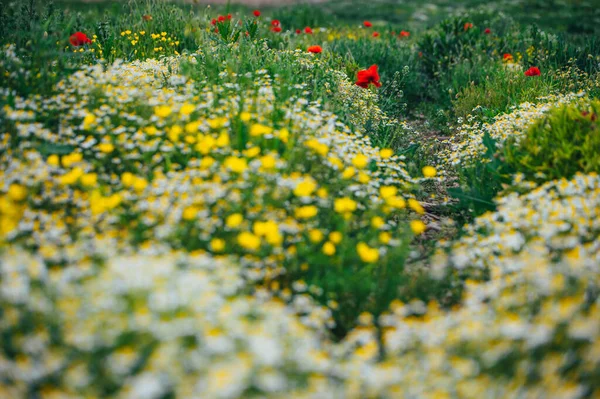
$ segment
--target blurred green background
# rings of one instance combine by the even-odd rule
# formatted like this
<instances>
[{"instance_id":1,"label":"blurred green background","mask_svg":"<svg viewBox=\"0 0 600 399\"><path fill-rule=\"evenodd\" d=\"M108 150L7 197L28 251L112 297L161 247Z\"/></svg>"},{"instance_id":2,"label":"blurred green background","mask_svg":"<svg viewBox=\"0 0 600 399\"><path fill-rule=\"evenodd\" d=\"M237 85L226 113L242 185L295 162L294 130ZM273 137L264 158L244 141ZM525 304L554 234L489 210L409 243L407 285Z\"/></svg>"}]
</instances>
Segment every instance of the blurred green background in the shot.
<instances>
[{"instance_id":1,"label":"blurred green background","mask_svg":"<svg viewBox=\"0 0 600 399\"><path fill-rule=\"evenodd\" d=\"M327 26L335 22L358 22L367 19L373 22L381 21L404 25L408 28L430 26L449 16L471 10L492 10L496 12L503 13L524 24L535 24L541 27L574 34L587 34L600 32L600 1L596 0L500 0L496 1L478 0L433 0L429 1L409 0L372 0L368 1L348 0L313 0L309 2L290 0L239 0L228 3L224 0L215 1L207 0L174 0L170 2L180 3L184 7L205 8L209 6L219 9L226 8L234 11L248 8L259 7L263 10L276 9L282 11L293 7L295 17L301 22L312 25ZM121 7L130 1L100 0L57 0L56 3L68 3L74 9L117 7Z\"/></svg>"}]
</instances>

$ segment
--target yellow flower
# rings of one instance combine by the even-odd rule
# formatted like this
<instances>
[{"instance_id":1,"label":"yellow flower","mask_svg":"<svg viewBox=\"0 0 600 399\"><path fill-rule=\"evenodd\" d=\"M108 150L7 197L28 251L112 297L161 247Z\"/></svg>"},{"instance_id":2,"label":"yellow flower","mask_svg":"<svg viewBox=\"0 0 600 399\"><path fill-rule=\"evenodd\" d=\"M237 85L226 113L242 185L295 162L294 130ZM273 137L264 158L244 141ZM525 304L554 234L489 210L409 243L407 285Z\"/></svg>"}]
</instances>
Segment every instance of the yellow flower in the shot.
<instances>
[{"instance_id":1,"label":"yellow flower","mask_svg":"<svg viewBox=\"0 0 600 399\"><path fill-rule=\"evenodd\" d=\"M410 225L411 229L415 235L419 235L426 231L426 225L420 220L411 220Z\"/></svg>"},{"instance_id":2,"label":"yellow flower","mask_svg":"<svg viewBox=\"0 0 600 399\"><path fill-rule=\"evenodd\" d=\"M338 157L330 156L328 159L328 160L333 166L339 170L342 170L343 166L344 166L343 163Z\"/></svg>"},{"instance_id":3,"label":"yellow flower","mask_svg":"<svg viewBox=\"0 0 600 399\"><path fill-rule=\"evenodd\" d=\"M229 135L226 131L222 131L224 132L221 132L215 143L219 147L226 147L230 145L230 139Z\"/></svg>"},{"instance_id":4,"label":"yellow flower","mask_svg":"<svg viewBox=\"0 0 600 399\"><path fill-rule=\"evenodd\" d=\"M204 155L207 155L212 150L216 143L216 141L212 136L206 135L208 136L200 135L199 134L197 145L196 143L195 149L199 152Z\"/></svg>"},{"instance_id":5,"label":"yellow flower","mask_svg":"<svg viewBox=\"0 0 600 399\"><path fill-rule=\"evenodd\" d=\"M206 169L213 165L216 162L214 158L207 156L208 157L203 157L200 163L200 167L203 169Z\"/></svg>"},{"instance_id":6,"label":"yellow flower","mask_svg":"<svg viewBox=\"0 0 600 399\"><path fill-rule=\"evenodd\" d=\"M424 166L422 170L423 175L427 178L432 178L436 176L437 172L435 168L431 166Z\"/></svg>"},{"instance_id":7,"label":"yellow flower","mask_svg":"<svg viewBox=\"0 0 600 399\"><path fill-rule=\"evenodd\" d=\"M334 231L329 234L329 240L335 244L339 244L342 241L343 237L342 233L340 232Z\"/></svg>"},{"instance_id":8,"label":"yellow flower","mask_svg":"<svg viewBox=\"0 0 600 399\"><path fill-rule=\"evenodd\" d=\"M253 251L257 250L261 246L261 241L259 237L249 232L243 232L238 235L237 240L239 245L246 249Z\"/></svg>"},{"instance_id":9,"label":"yellow flower","mask_svg":"<svg viewBox=\"0 0 600 399\"><path fill-rule=\"evenodd\" d=\"M198 212L197 208L193 206L188 206L190 207L185 208L183 212L182 213L182 218L187 221L190 221L195 219Z\"/></svg>"},{"instance_id":10,"label":"yellow flower","mask_svg":"<svg viewBox=\"0 0 600 399\"><path fill-rule=\"evenodd\" d=\"M316 229L313 229L309 231L309 240L314 243L317 243L322 241L324 237L324 235L321 231Z\"/></svg>"},{"instance_id":11,"label":"yellow flower","mask_svg":"<svg viewBox=\"0 0 600 399\"><path fill-rule=\"evenodd\" d=\"M294 191L294 195L298 197L305 197L309 196L317 189L317 185L315 181L311 178L307 178L301 182L295 187Z\"/></svg>"},{"instance_id":12,"label":"yellow flower","mask_svg":"<svg viewBox=\"0 0 600 399\"><path fill-rule=\"evenodd\" d=\"M331 256L335 254L336 252L336 248L334 244L332 242L328 241L323 246L322 250L325 255Z\"/></svg>"},{"instance_id":13,"label":"yellow flower","mask_svg":"<svg viewBox=\"0 0 600 399\"><path fill-rule=\"evenodd\" d=\"M273 246L280 246L283 242L283 236L279 231L278 229L273 231L268 232L266 236L265 236L267 243L268 243Z\"/></svg>"},{"instance_id":14,"label":"yellow flower","mask_svg":"<svg viewBox=\"0 0 600 399\"><path fill-rule=\"evenodd\" d=\"M14 183L9 186L8 192L8 196L12 201L19 202L24 200L27 196L27 190L24 186L17 184Z\"/></svg>"},{"instance_id":15,"label":"yellow flower","mask_svg":"<svg viewBox=\"0 0 600 399\"><path fill-rule=\"evenodd\" d=\"M69 172L63 175L60 180L63 185L69 185L73 184L78 181L78 180L84 173L82 169L78 167L75 168Z\"/></svg>"},{"instance_id":16,"label":"yellow flower","mask_svg":"<svg viewBox=\"0 0 600 399\"><path fill-rule=\"evenodd\" d=\"M379 251L375 248L370 248L367 244L361 242L361 243L357 244L356 248L359 256L363 262L370 263L376 262L379 258Z\"/></svg>"},{"instance_id":17,"label":"yellow flower","mask_svg":"<svg viewBox=\"0 0 600 399\"><path fill-rule=\"evenodd\" d=\"M234 213L236 214L229 215L226 219L226 226L230 228L235 228L239 226L243 221L243 216L238 213Z\"/></svg>"},{"instance_id":18,"label":"yellow flower","mask_svg":"<svg viewBox=\"0 0 600 399\"><path fill-rule=\"evenodd\" d=\"M306 219L311 218L317 215L318 211L317 207L313 205L306 205L308 206L303 206L298 208L295 210L295 214L296 218L302 219Z\"/></svg>"},{"instance_id":19,"label":"yellow flower","mask_svg":"<svg viewBox=\"0 0 600 399\"><path fill-rule=\"evenodd\" d=\"M50 155L47 160L47 163L52 166L58 166L60 162L58 155L54 154L52 155Z\"/></svg>"},{"instance_id":20,"label":"yellow flower","mask_svg":"<svg viewBox=\"0 0 600 399\"><path fill-rule=\"evenodd\" d=\"M195 106L191 104L187 103L186 103L181 106L180 111L179 111L181 115L187 116L191 114L195 110Z\"/></svg>"},{"instance_id":21,"label":"yellow flower","mask_svg":"<svg viewBox=\"0 0 600 399\"><path fill-rule=\"evenodd\" d=\"M79 162L83 159L83 155L80 153L73 153L71 154L65 155L62 160L63 164L65 167L69 167L74 164Z\"/></svg>"},{"instance_id":22,"label":"yellow flower","mask_svg":"<svg viewBox=\"0 0 600 399\"><path fill-rule=\"evenodd\" d=\"M180 125L173 125L169 130L168 134L168 138L173 142L178 142L179 140L180 135L182 134L183 130Z\"/></svg>"},{"instance_id":23,"label":"yellow flower","mask_svg":"<svg viewBox=\"0 0 600 399\"><path fill-rule=\"evenodd\" d=\"M208 122L209 126L213 129L219 129L226 125L227 119L228 118L220 117L218 118L216 118L208 120Z\"/></svg>"},{"instance_id":24,"label":"yellow flower","mask_svg":"<svg viewBox=\"0 0 600 399\"><path fill-rule=\"evenodd\" d=\"M397 209L404 209L406 206L406 202L403 197L395 196L387 199L386 198L386 203L390 206Z\"/></svg>"},{"instance_id":25,"label":"yellow flower","mask_svg":"<svg viewBox=\"0 0 600 399\"><path fill-rule=\"evenodd\" d=\"M345 179L349 179L353 177L356 173L356 170L352 167L348 167L343 171L342 176L342 178Z\"/></svg>"},{"instance_id":26,"label":"yellow flower","mask_svg":"<svg viewBox=\"0 0 600 399\"><path fill-rule=\"evenodd\" d=\"M425 210L420 203L416 200L412 198L411 197L408 201L408 205L411 209L420 214L426 213L425 212Z\"/></svg>"},{"instance_id":27,"label":"yellow flower","mask_svg":"<svg viewBox=\"0 0 600 399\"><path fill-rule=\"evenodd\" d=\"M136 192L140 192L144 191L147 186L148 186L148 182L143 178L136 177L133 182L133 187Z\"/></svg>"},{"instance_id":28,"label":"yellow flower","mask_svg":"<svg viewBox=\"0 0 600 399\"><path fill-rule=\"evenodd\" d=\"M279 228L277 224L273 221L268 221L264 222L258 221L253 224L253 232L258 236L267 236L274 233L278 233L279 232Z\"/></svg>"},{"instance_id":29,"label":"yellow flower","mask_svg":"<svg viewBox=\"0 0 600 399\"><path fill-rule=\"evenodd\" d=\"M273 132L273 128L260 124L253 124L250 128L249 135L254 137L258 136L262 136L270 134Z\"/></svg>"},{"instance_id":30,"label":"yellow flower","mask_svg":"<svg viewBox=\"0 0 600 399\"><path fill-rule=\"evenodd\" d=\"M110 153L114 151L114 147L113 144L109 143L102 143L98 145L98 149L103 153L107 153L106 154Z\"/></svg>"},{"instance_id":31,"label":"yellow flower","mask_svg":"<svg viewBox=\"0 0 600 399\"><path fill-rule=\"evenodd\" d=\"M91 126L96 120L96 119L95 115L90 113L85 116L83 122L83 128L84 130L88 130Z\"/></svg>"},{"instance_id":32,"label":"yellow flower","mask_svg":"<svg viewBox=\"0 0 600 399\"><path fill-rule=\"evenodd\" d=\"M393 156L394 152L392 149L386 148L387 149L382 149L380 152L380 156L384 159L385 159L389 158Z\"/></svg>"},{"instance_id":33,"label":"yellow flower","mask_svg":"<svg viewBox=\"0 0 600 399\"><path fill-rule=\"evenodd\" d=\"M357 168L361 169L367 166L369 161L368 157L362 154L358 154L353 158L352 163Z\"/></svg>"},{"instance_id":34,"label":"yellow flower","mask_svg":"<svg viewBox=\"0 0 600 399\"><path fill-rule=\"evenodd\" d=\"M147 134L151 136L156 135L157 135L159 131L158 130L156 127L151 125L144 128L144 130Z\"/></svg>"},{"instance_id":35,"label":"yellow flower","mask_svg":"<svg viewBox=\"0 0 600 399\"><path fill-rule=\"evenodd\" d=\"M260 154L261 150L260 147L254 146L255 147L248 148L248 149L244 151L244 153L247 157L252 158Z\"/></svg>"},{"instance_id":36,"label":"yellow flower","mask_svg":"<svg viewBox=\"0 0 600 399\"><path fill-rule=\"evenodd\" d=\"M87 173L87 174L82 175L80 180L82 185L89 187L95 186L97 183L97 174L95 173Z\"/></svg>"},{"instance_id":37,"label":"yellow flower","mask_svg":"<svg viewBox=\"0 0 600 399\"><path fill-rule=\"evenodd\" d=\"M385 223L384 219L378 216L376 216L371 219L371 226L374 228L378 229L385 225Z\"/></svg>"},{"instance_id":38,"label":"yellow flower","mask_svg":"<svg viewBox=\"0 0 600 399\"><path fill-rule=\"evenodd\" d=\"M269 155L265 155L259 159L261 163L262 168L267 169L267 170L274 169L276 165L276 160L273 156Z\"/></svg>"},{"instance_id":39,"label":"yellow flower","mask_svg":"<svg viewBox=\"0 0 600 399\"><path fill-rule=\"evenodd\" d=\"M357 207L357 203L353 200L351 198L345 197L344 198L340 198L335 200L334 203L334 208L335 212L340 213L350 213L355 211Z\"/></svg>"},{"instance_id":40,"label":"yellow flower","mask_svg":"<svg viewBox=\"0 0 600 399\"><path fill-rule=\"evenodd\" d=\"M382 243L387 244L390 242L391 238L392 238L390 233L388 232L381 232L379 235L379 239Z\"/></svg>"},{"instance_id":41,"label":"yellow flower","mask_svg":"<svg viewBox=\"0 0 600 399\"><path fill-rule=\"evenodd\" d=\"M236 173L241 173L247 169L247 163L246 159L240 158L234 156L230 156L225 159L224 166L230 170Z\"/></svg>"},{"instance_id":42,"label":"yellow flower","mask_svg":"<svg viewBox=\"0 0 600 399\"><path fill-rule=\"evenodd\" d=\"M197 133L200 125L200 123L196 121L192 121L194 122L190 122L185 125L185 131L190 134Z\"/></svg>"},{"instance_id":43,"label":"yellow flower","mask_svg":"<svg viewBox=\"0 0 600 399\"><path fill-rule=\"evenodd\" d=\"M288 129L284 128L282 128L279 132L279 138L283 143L287 143L288 142L290 133Z\"/></svg>"},{"instance_id":44,"label":"yellow flower","mask_svg":"<svg viewBox=\"0 0 600 399\"><path fill-rule=\"evenodd\" d=\"M211 250L215 252L220 252L224 250L225 246L225 241L221 239L217 238L215 238L211 240L210 245Z\"/></svg>"},{"instance_id":45,"label":"yellow flower","mask_svg":"<svg viewBox=\"0 0 600 399\"><path fill-rule=\"evenodd\" d=\"M361 172L360 172L358 177L358 181L363 184L365 184L369 182L371 178L370 177L367 173Z\"/></svg>"},{"instance_id":46,"label":"yellow flower","mask_svg":"<svg viewBox=\"0 0 600 399\"><path fill-rule=\"evenodd\" d=\"M398 190L396 187L392 186L381 186L379 192L380 190L380 194L383 199L388 199L395 196L396 195Z\"/></svg>"},{"instance_id":47,"label":"yellow flower","mask_svg":"<svg viewBox=\"0 0 600 399\"><path fill-rule=\"evenodd\" d=\"M317 139L310 139L304 142L306 147L311 149L318 153L319 155L324 156L329 152L329 149L327 145L319 142Z\"/></svg>"},{"instance_id":48,"label":"yellow flower","mask_svg":"<svg viewBox=\"0 0 600 399\"><path fill-rule=\"evenodd\" d=\"M165 118L169 116L172 112L172 108L166 105L162 105L164 106L156 106L154 109L154 111L155 115L161 118Z\"/></svg>"},{"instance_id":49,"label":"yellow flower","mask_svg":"<svg viewBox=\"0 0 600 399\"><path fill-rule=\"evenodd\" d=\"M251 114L248 112L242 112L240 115L240 119L244 122L248 122L251 118Z\"/></svg>"},{"instance_id":50,"label":"yellow flower","mask_svg":"<svg viewBox=\"0 0 600 399\"><path fill-rule=\"evenodd\" d=\"M128 172L126 172L121 175L121 181L124 187L131 187L133 184L135 177L132 173Z\"/></svg>"}]
</instances>

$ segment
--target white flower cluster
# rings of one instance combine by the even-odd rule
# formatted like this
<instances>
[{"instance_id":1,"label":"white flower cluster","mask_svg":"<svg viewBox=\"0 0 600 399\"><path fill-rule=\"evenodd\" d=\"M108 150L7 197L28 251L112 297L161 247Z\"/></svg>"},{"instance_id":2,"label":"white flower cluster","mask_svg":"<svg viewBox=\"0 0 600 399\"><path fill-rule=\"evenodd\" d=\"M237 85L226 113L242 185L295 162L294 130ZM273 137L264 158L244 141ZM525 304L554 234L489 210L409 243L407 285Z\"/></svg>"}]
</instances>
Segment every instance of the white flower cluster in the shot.
<instances>
[{"instance_id":1,"label":"white flower cluster","mask_svg":"<svg viewBox=\"0 0 600 399\"><path fill-rule=\"evenodd\" d=\"M484 143L485 136L489 135L491 139L495 140L497 146L501 147L504 141L510 137L518 140L527 130L532 125L551 110L565 104L571 103L576 99L582 97L585 93L571 93L564 95L554 95L541 98L537 103L524 103L515 108L512 112L495 117L493 123L486 123L464 124L458 127L450 139L442 143L445 148L439 154L439 164L444 168L453 168L471 165L475 162L487 162L485 155L488 149Z\"/></svg>"}]
</instances>

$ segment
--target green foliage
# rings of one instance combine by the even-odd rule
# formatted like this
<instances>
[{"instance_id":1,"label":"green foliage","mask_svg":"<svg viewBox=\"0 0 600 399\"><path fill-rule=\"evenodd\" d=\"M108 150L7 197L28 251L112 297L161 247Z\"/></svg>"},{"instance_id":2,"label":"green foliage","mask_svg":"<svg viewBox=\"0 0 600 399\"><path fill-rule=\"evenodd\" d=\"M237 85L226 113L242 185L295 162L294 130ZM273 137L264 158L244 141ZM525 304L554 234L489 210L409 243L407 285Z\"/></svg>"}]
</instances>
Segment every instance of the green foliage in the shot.
<instances>
[{"instance_id":1,"label":"green foliage","mask_svg":"<svg viewBox=\"0 0 600 399\"><path fill-rule=\"evenodd\" d=\"M378 65L381 77L387 84L379 90L380 98L380 107L389 114L395 116L404 116L408 109L413 109L422 99L425 80L421 74L416 55L410 47L410 40L400 40L388 32L379 40L374 41L369 37L355 40L347 39L337 39L331 45L331 51L344 56L349 76L353 76L358 69L362 69L374 64Z\"/></svg>"},{"instance_id":2,"label":"green foliage","mask_svg":"<svg viewBox=\"0 0 600 399\"><path fill-rule=\"evenodd\" d=\"M531 180L551 180L563 178L569 179L577 172L589 173L593 172L600 173L600 101L596 100L590 102L583 100L582 101L553 110L545 117L534 124L518 142L514 139L509 139L504 146L504 156L507 163Z\"/></svg>"},{"instance_id":3,"label":"green foliage","mask_svg":"<svg viewBox=\"0 0 600 399\"><path fill-rule=\"evenodd\" d=\"M307 4L296 4L292 6L274 8L272 14L272 18L280 21L284 29L289 29L293 31L307 27L313 27L334 26L337 19L321 7L314 7Z\"/></svg>"},{"instance_id":4,"label":"green foliage","mask_svg":"<svg viewBox=\"0 0 600 399\"><path fill-rule=\"evenodd\" d=\"M486 212L496 210L496 205L494 199L502 189L505 184L510 183L510 169L506 166L497 153L496 141L486 134L484 138L483 143L487 149L486 156L483 160L477 162L474 166L463 168L459 171L460 183L458 187L451 188L447 191L458 201L455 207L456 217L462 222L466 222Z\"/></svg>"},{"instance_id":5,"label":"green foliage","mask_svg":"<svg viewBox=\"0 0 600 399\"><path fill-rule=\"evenodd\" d=\"M471 114L485 119L489 119L501 113L508 111L511 107L524 102L531 102L542 96L552 93L556 84L555 77L547 74L537 77L526 77L521 70L513 70L509 66L503 67L496 62L488 68L480 67L486 75L473 78L470 84L465 84L452 101L452 105L455 116L464 120ZM455 84L458 89L461 84Z\"/></svg>"}]
</instances>

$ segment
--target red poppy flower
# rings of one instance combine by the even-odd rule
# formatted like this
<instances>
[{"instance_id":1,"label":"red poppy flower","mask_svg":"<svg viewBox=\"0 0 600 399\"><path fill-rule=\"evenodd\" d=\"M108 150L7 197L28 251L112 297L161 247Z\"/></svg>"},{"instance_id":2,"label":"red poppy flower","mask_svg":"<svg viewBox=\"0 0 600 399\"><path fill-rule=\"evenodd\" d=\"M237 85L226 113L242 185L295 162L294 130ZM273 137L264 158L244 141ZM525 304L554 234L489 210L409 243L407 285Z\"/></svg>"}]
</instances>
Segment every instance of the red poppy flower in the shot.
<instances>
[{"instance_id":1,"label":"red poppy flower","mask_svg":"<svg viewBox=\"0 0 600 399\"><path fill-rule=\"evenodd\" d=\"M473 24L469 22L468 22L464 24L464 31L468 31L469 29L473 28Z\"/></svg>"},{"instance_id":2,"label":"red poppy flower","mask_svg":"<svg viewBox=\"0 0 600 399\"><path fill-rule=\"evenodd\" d=\"M301 34L302 30L301 32L301 29L296 29L296 34Z\"/></svg>"},{"instance_id":3,"label":"red poppy flower","mask_svg":"<svg viewBox=\"0 0 600 399\"><path fill-rule=\"evenodd\" d=\"M271 21L271 25L274 27L276 27L280 26L280 21L275 19Z\"/></svg>"},{"instance_id":4,"label":"red poppy flower","mask_svg":"<svg viewBox=\"0 0 600 399\"><path fill-rule=\"evenodd\" d=\"M505 62L509 62L513 61L513 57L512 54L508 53L504 53L506 54L503 54L503 61Z\"/></svg>"},{"instance_id":5,"label":"red poppy flower","mask_svg":"<svg viewBox=\"0 0 600 399\"><path fill-rule=\"evenodd\" d=\"M531 77L532 76L540 76L541 74L541 72L539 68L537 67L532 67L525 71L525 76Z\"/></svg>"},{"instance_id":6,"label":"red poppy flower","mask_svg":"<svg viewBox=\"0 0 600 399\"><path fill-rule=\"evenodd\" d=\"M377 65L373 65L366 70L362 70L357 73L357 78L356 85L357 85L363 88L368 88L371 83L377 87L381 87L380 78Z\"/></svg>"},{"instance_id":7,"label":"red poppy flower","mask_svg":"<svg viewBox=\"0 0 600 399\"><path fill-rule=\"evenodd\" d=\"M255 10L254 9L253 14L255 17L259 17L261 14L262 13L258 10Z\"/></svg>"},{"instance_id":8,"label":"red poppy flower","mask_svg":"<svg viewBox=\"0 0 600 399\"><path fill-rule=\"evenodd\" d=\"M274 26L271 30L274 32L278 33L282 31L282 28L278 26Z\"/></svg>"},{"instance_id":9,"label":"red poppy flower","mask_svg":"<svg viewBox=\"0 0 600 399\"><path fill-rule=\"evenodd\" d=\"M400 37L408 37L410 36L410 32L402 30L400 33Z\"/></svg>"},{"instance_id":10,"label":"red poppy flower","mask_svg":"<svg viewBox=\"0 0 600 399\"><path fill-rule=\"evenodd\" d=\"M491 29L490 28L486 28L484 31L485 34L489 34L491 33Z\"/></svg>"},{"instance_id":11,"label":"red poppy flower","mask_svg":"<svg viewBox=\"0 0 600 399\"><path fill-rule=\"evenodd\" d=\"M231 20L232 19L232 15L231 14L227 14L226 18L227 20Z\"/></svg>"},{"instance_id":12,"label":"red poppy flower","mask_svg":"<svg viewBox=\"0 0 600 399\"><path fill-rule=\"evenodd\" d=\"M304 32L307 34L313 34L313 30L309 27L305 27Z\"/></svg>"},{"instance_id":13,"label":"red poppy flower","mask_svg":"<svg viewBox=\"0 0 600 399\"><path fill-rule=\"evenodd\" d=\"M213 18L211 21L211 25L214 25L212 26L216 25L217 21L217 20Z\"/></svg>"},{"instance_id":14,"label":"red poppy flower","mask_svg":"<svg viewBox=\"0 0 600 399\"><path fill-rule=\"evenodd\" d=\"M219 16L218 17L218 22L224 22L226 19L226 17L221 15Z\"/></svg>"},{"instance_id":15,"label":"red poppy flower","mask_svg":"<svg viewBox=\"0 0 600 399\"><path fill-rule=\"evenodd\" d=\"M81 32L77 32L72 35L71 35L69 40L72 45L77 47L78 46L83 46L83 45L91 43L91 40L89 39L87 35Z\"/></svg>"},{"instance_id":16,"label":"red poppy flower","mask_svg":"<svg viewBox=\"0 0 600 399\"><path fill-rule=\"evenodd\" d=\"M377 32L373 32L372 36L375 37L377 37L381 35Z\"/></svg>"},{"instance_id":17,"label":"red poppy flower","mask_svg":"<svg viewBox=\"0 0 600 399\"><path fill-rule=\"evenodd\" d=\"M419 52L418 55L421 59L423 57L423 53L421 52Z\"/></svg>"},{"instance_id":18,"label":"red poppy flower","mask_svg":"<svg viewBox=\"0 0 600 399\"><path fill-rule=\"evenodd\" d=\"M142 17L144 21L149 21L153 19L151 15L143 15Z\"/></svg>"},{"instance_id":19,"label":"red poppy flower","mask_svg":"<svg viewBox=\"0 0 600 399\"><path fill-rule=\"evenodd\" d=\"M363 24L364 26L368 28L372 27L372 23L368 21L364 21Z\"/></svg>"},{"instance_id":20,"label":"red poppy flower","mask_svg":"<svg viewBox=\"0 0 600 399\"><path fill-rule=\"evenodd\" d=\"M321 53L322 51L322 47L318 45L315 45L308 47L307 51L313 53Z\"/></svg>"}]
</instances>

